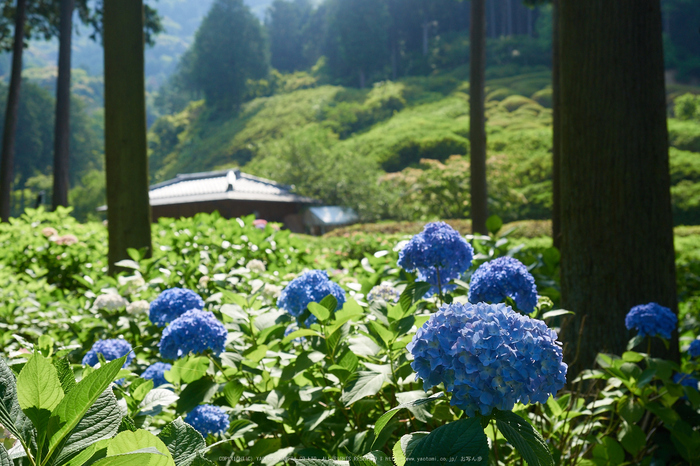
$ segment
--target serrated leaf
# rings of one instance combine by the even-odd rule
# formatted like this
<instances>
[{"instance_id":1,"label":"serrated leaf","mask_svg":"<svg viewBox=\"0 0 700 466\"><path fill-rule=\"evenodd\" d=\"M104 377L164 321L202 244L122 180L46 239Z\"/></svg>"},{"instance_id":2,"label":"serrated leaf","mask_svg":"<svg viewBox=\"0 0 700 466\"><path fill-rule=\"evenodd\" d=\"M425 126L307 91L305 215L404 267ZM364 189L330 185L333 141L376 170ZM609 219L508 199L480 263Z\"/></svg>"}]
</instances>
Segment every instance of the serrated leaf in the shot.
<instances>
[{"instance_id":1,"label":"serrated leaf","mask_svg":"<svg viewBox=\"0 0 700 466\"><path fill-rule=\"evenodd\" d=\"M440 392L429 397L413 400L402 404L386 412L376 421L374 429L375 441L389 422L398 411L402 409L422 405L433 401L443 396L444 392Z\"/></svg>"},{"instance_id":2,"label":"serrated leaf","mask_svg":"<svg viewBox=\"0 0 700 466\"><path fill-rule=\"evenodd\" d=\"M407 462L413 464L419 464L430 460L432 464L453 464L457 462L466 463L474 465L486 465L488 461L488 441L478 418L469 418L460 420L441 426L419 441L407 457Z\"/></svg>"},{"instance_id":3,"label":"serrated leaf","mask_svg":"<svg viewBox=\"0 0 700 466\"><path fill-rule=\"evenodd\" d=\"M396 442L392 451L394 461L397 466L404 466L406 462L406 457L410 455L415 447L423 438L429 435L429 432L413 432L415 433L403 435L400 440Z\"/></svg>"},{"instance_id":4,"label":"serrated leaf","mask_svg":"<svg viewBox=\"0 0 700 466\"><path fill-rule=\"evenodd\" d=\"M160 466L162 463L154 461L154 458L164 457L149 451L148 453L138 452L124 454L105 457L91 464L91 466Z\"/></svg>"},{"instance_id":5,"label":"serrated leaf","mask_svg":"<svg viewBox=\"0 0 700 466\"><path fill-rule=\"evenodd\" d=\"M66 439L64 444L58 449L60 453L57 458L56 464L62 464L73 455L80 451L101 440L108 439L117 434L122 417L117 401L112 391L109 389L102 393L95 403L90 407L84 416Z\"/></svg>"},{"instance_id":6,"label":"serrated leaf","mask_svg":"<svg viewBox=\"0 0 700 466\"><path fill-rule=\"evenodd\" d=\"M76 385L75 376L70 364L66 358L62 358L53 360L53 364L56 369L64 394L66 394L72 390Z\"/></svg>"},{"instance_id":7,"label":"serrated leaf","mask_svg":"<svg viewBox=\"0 0 700 466\"><path fill-rule=\"evenodd\" d=\"M191 383L201 378L206 374L210 364L210 360L204 356L198 357L189 357L180 368L180 374L181 380L185 383Z\"/></svg>"},{"instance_id":8,"label":"serrated leaf","mask_svg":"<svg viewBox=\"0 0 700 466\"><path fill-rule=\"evenodd\" d=\"M152 454L147 463L150 466L176 466L168 449L161 439L147 431L141 429L134 432L126 431L119 434L110 441L107 448L107 453L108 457L126 454L133 454L138 451L143 451L146 449L156 450L152 452L161 454Z\"/></svg>"},{"instance_id":9,"label":"serrated leaf","mask_svg":"<svg viewBox=\"0 0 700 466\"><path fill-rule=\"evenodd\" d=\"M180 395L176 408L176 412L180 413L187 412L203 402L210 400L211 398L218 390L219 385L207 378L203 378L187 385Z\"/></svg>"},{"instance_id":10,"label":"serrated leaf","mask_svg":"<svg viewBox=\"0 0 700 466\"><path fill-rule=\"evenodd\" d=\"M15 377L11 370L2 358L0 358L0 424L4 426L14 437L22 440L22 442L27 442L31 437L33 430L31 422L26 416L21 409L18 401Z\"/></svg>"},{"instance_id":11,"label":"serrated leaf","mask_svg":"<svg viewBox=\"0 0 700 466\"><path fill-rule=\"evenodd\" d=\"M432 285L425 282L413 282L408 285L401 294L399 299L399 303L402 309L406 312L410 309L413 303L421 299L430 289Z\"/></svg>"},{"instance_id":12,"label":"serrated leaf","mask_svg":"<svg viewBox=\"0 0 700 466\"><path fill-rule=\"evenodd\" d=\"M323 335L318 332L314 330L308 329L301 329L293 332L283 339L281 343L286 344L300 337L313 336L323 337Z\"/></svg>"},{"instance_id":13,"label":"serrated leaf","mask_svg":"<svg viewBox=\"0 0 700 466\"><path fill-rule=\"evenodd\" d=\"M368 371L357 371L357 376L350 380L350 381L343 391L341 396L341 400L347 407L361 399L368 396L373 396L379 392L384 384L388 379L387 374L382 372Z\"/></svg>"},{"instance_id":14,"label":"serrated leaf","mask_svg":"<svg viewBox=\"0 0 700 466\"><path fill-rule=\"evenodd\" d=\"M34 425L41 438L46 430L51 411L63 400L64 395L56 369L46 358L39 353L34 353L24 366L17 379L17 387L18 401L21 408Z\"/></svg>"},{"instance_id":15,"label":"serrated leaf","mask_svg":"<svg viewBox=\"0 0 700 466\"><path fill-rule=\"evenodd\" d=\"M207 446L203 436L179 417L166 425L158 436L167 448L177 466L190 466L195 460L198 452Z\"/></svg>"},{"instance_id":16,"label":"serrated leaf","mask_svg":"<svg viewBox=\"0 0 700 466\"><path fill-rule=\"evenodd\" d=\"M269 454L262 458L261 463L264 466L274 466L283 461L295 450L294 446L280 449L276 452Z\"/></svg>"},{"instance_id":17,"label":"serrated leaf","mask_svg":"<svg viewBox=\"0 0 700 466\"><path fill-rule=\"evenodd\" d=\"M331 294L329 294L320 301L319 304L324 307L328 310L330 314L333 314L336 310L338 306L338 302L336 298Z\"/></svg>"},{"instance_id":18,"label":"serrated leaf","mask_svg":"<svg viewBox=\"0 0 700 466\"><path fill-rule=\"evenodd\" d=\"M626 350L630 351L644 341L645 337L640 335L636 335L636 336L629 340Z\"/></svg>"},{"instance_id":19,"label":"serrated leaf","mask_svg":"<svg viewBox=\"0 0 700 466\"><path fill-rule=\"evenodd\" d=\"M230 407L235 407L238 403L242 395L244 390L244 386L240 383L236 381L229 381L224 387L224 395Z\"/></svg>"},{"instance_id":20,"label":"serrated leaf","mask_svg":"<svg viewBox=\"0 0 700 466\"><path fill-rule=\"evenodd\" d=\"M140 413L149 415L163 407L171 405L179 400L179 396L170 390L166 389L154 389L147 393L140 405Z\"/></svg>"},{"instance_id":21,"label":"serrated leaf","mask_svg":"<svg viewBox=\"0 0 700 466\"><path fill-rule=\"evenodd\" d=\"M646 444L646 436L641 428L635 424L628 424L619 432L618 439L623 447L623 448L633 455L637 455Z\"/></svg>"},{"instance_id":22,"label":"serrated leaf","mask_svg":"<svg viewBox=\"0 0 700 466\"><path fill-rule=\"evenodd\" d=\"M325 322L330 317L331 313L328 308L318 303L310 302L307 307L309 311L317 318L319 322Z\"/></svg>"},{"instance_id":23,"label":"serrated leaf","mask_svg":"<svg viewBox=\"0 0 700 466\"><path fill-rule=\"evenodd\" d=\"M495 415L497 428L530 466L554 466L554 460L543 438L540 434L531 424L521 417L511 411L497 411Z\"/></svg>"},{"instance_id":24,"label":"serrated leaf","mask_svg":"<svg viewBox=\"0 0 700 466\"><path fill-rule=\"evenodd\" d=\"M136 387L132 393L132 397L137 401L142 401L147 394L152 390L154 385L153 380L147 380Z\"/></svg>"},{"instance_id":25,"label":"serrated leaf","mask_svg":"<svg viewBox=\"0 0 700 466\"><path fill-rule=\"evenodd\" d=\"M123 356L108 363L89 374L74 387L61 401L52 412L48 425L49 451L46 457L51 457L55 450L76 426L90 408L113 381L126 360L127 355Z\"/></svg>"},{"instance_id":26,"label":"serrated leaf","mask_svg":"<svg viewBox=\"0 0 700 466\"><path fill-rule=\"evenodd\" d=\"M10 458L5 448L1 443L0 446L0 466L14 466L13 462Z\"/></svg>"},{"instance_id":27,"label":"serrated leaf","mask_svg":"<svg viewBox=\"0 0 700 466\"><path fill-rule=\"evenodd\" d=\"M624 461L625 454L623 449L617 441L610 437L606 437L602 439L602 443L596 445L593 449L593 459L601 461L607 465L618 465L623 463Z\"/></svg>"}]
</instances>

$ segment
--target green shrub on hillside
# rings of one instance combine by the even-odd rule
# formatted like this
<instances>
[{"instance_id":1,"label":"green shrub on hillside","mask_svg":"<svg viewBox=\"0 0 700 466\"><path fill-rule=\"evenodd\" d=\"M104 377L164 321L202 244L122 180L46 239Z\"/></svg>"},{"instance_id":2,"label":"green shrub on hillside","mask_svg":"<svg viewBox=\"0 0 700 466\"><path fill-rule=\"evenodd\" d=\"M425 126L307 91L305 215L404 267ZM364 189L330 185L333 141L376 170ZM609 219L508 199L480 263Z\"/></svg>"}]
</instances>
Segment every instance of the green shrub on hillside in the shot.
<instances>
[{"instance_id":1,"label":"green shrub on hillside","mask_svg":"<svg viewBox=\"0 0 700 466\"><path fill-rule=\"evenodd\" d=\"M676 118L683 121L690 120L700 120L700 96L689 93L683 95L678 97L674 100L674 113Z\"/></svg>"},{"instance_id":2,"label":"green shrub on hillside","mask_svg":"<svg viewBox=\"0 0 700 466\"><path fill-rule=\"evenodd\" d=\"M670 145L682 150L696 152L700 152L700 125L695 121L683 121L672 118L668 120L669 137Z\"/></svg>"}]
</instances>

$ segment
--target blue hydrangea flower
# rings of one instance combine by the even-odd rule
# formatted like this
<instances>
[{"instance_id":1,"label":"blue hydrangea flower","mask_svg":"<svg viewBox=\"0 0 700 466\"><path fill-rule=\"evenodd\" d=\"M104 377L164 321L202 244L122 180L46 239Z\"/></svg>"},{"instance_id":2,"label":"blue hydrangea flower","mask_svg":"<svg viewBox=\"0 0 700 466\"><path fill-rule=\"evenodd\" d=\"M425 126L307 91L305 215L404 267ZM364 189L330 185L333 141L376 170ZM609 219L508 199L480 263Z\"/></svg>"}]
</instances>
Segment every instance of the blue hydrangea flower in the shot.
<instances>
[{"instance_id":1,"label":"blue hydrangea flower","mask_svg":"<svg viewBox=\"0 0 700 466\"><path fill-rule=\"evenodd\" d=\"M186 312L193 309L202 310L204 307L204 302L198 294L188 289L176 288L172 288L162 292L150 305L149 319L157 326L162 327L176 319Z\"/></svg>"},{"instance_id":2,"label":"blue hydrangea flower","mask_svg":"<svg viewBox=\"0 0 700 466\"><path fill-rule=\"evenodd\" d=\"M511 257L501 257L492 261L483 263L474 273L471 278L468 296L469 302L474 303L480 302L497 303L502 302L507 298L512 298L518 309L527 313L533 312L537 302L537 290L534 278L520 261Z\"/></svg>"},{"instance_id":3,"label":"blue hydrangea flower","mask_svg":"<svg viewBox=\"0 0 700 466\"><path fill-rule=\"evenodd\" d=\"M452 393L451 404L463 410L471 417L478 413L489 415L493 409L512 410L515 403L544 402L566 384L567 365L562 361L562 349L556 334L542 322L520 314L504 304L462 304L456 303L441 308L420 328L407 348L415 356L411 365L423 382L425 390L442 383L447 391Z\"/></svg>"},{"instance_id":4,"label":"blue hydrangea flower","mask_svg":"<svg viewBox=\"0 0 700 466\"><path fill-rule=\"evenodd\" d=\"M692 387L698 390L698 385L699 381L691 376L690 374L684 373L675 373L672 378L674 383L680 384L684 386Z\"/></svg>"},{"instance_id":5,"label":"blue hydrangea flower","mask_svg":"<svg viewBox=\"0 0 700 466\"><path fill-rule=\"evenodd\" d=\"M367 295L368 301L382 300L388 303L397 303L400 297L400 294L391 284L387 283L383 283L373 287Z\"/></svg>"},{"instance_id":6,"label":"blue hydrangea flower","mask_svg":"<svg viewBox=\"0 0 700 466\"><path fill-rule=\"evenodd\" d=\"M222 323L217 320L213 313L200 310L191 310L176 319L164 329L159 346L160 352L163 358L173 360L180 358L190 353L199 354L203 353L207 350L211 350L218 355L223 351L228 334Z\"/></svg>"},{"instance_id":7,"label":"blue hydrangea flower","mask_svg":"<svg viewBox=\"0 0 700 466\"><path fill-rule=\"evenodd\" d=\"M184 420L205 437L211 434L223 433L227 431L230 425L229 416L223 409L217 406L205 404L198 406L188 413Z\"/></svg>"},{"instance_id":8,"label":"blue hydrangea flower","mask_svg":"<svg viewBox=\"0 0 700 466\"><path fill-rule=\"evenodd\" d=\"M155 388L156 387L170 383L164 378L164 373L172 369L172 365L168 363L156 362L150 366L143 372L141 376L142 378L152 380Z\"/></svg>"},{"instance_id":9,"label":"blue hydrangea flower","mask_svg":"<svg viewBox=\"0 0 700 466\"><path fill-rule=\"evenodd\" d=\"M417 271L419 280L424 281L433 285L428 294L432 295L438 292L438 284L442 291L447 291L455 287L447 284L452 280L458 278L470 267L473 259L473 248L458 232L444 222L433 222L425 225L423 232L415 235L399 253L398 266L410 272Z\"/></svg>"},{"instance_id":10,"label":"blue hydrangea flower","mask_svg":"<svg viewBox=\"0 0 700 466\"><path fill-rule=\"evenodd\" d=\"M328 295L333 295L336 299L338 303L338 309L342 308L346 300L346 296L344 290L337 284L331 281L328 277L327 272L320 270L312 270L304 273L290 282L281 293L277 303L278 307L285 310L295 318L299 318L310 302L319 302ZM304 322L307 326L317 321L313 315Z\"/></svg>"},{"instance_id":11,"label":"blue hydrangea flower","mask_svg":"<svg viewBox=\"0 0 700 466\"><path fill-rule=\"evenodd\" d=\"M677 316L668 308L653 302L647 304L635 306L627 314L625 320L627 330L636 329L639 336L659 336L666 339L670 339L672 332L676 329L677 323Z\"/></svg>"},{"instance_id":12,"label":"blue hydrangea flower","mask_svg":"<svg viewBox=\"0 0 700 466\"><path fill-rule=\"evenodd\" d=\"M689 354L691 358L696 358L700 356L700 340L694 340L690 345L688 351Z\"/></svg>"},{"instance_id":13,"label":"blue hydrangea flower","mask_svg":"<svg viewBox=\"0 0 700 466\"><path fill-rule=\"evenodd\" d=\"M99 340L94 343L91 349L87 352L82 361L83 365L95 366L99 362L98 353L103 355L105 361L109 362L125 355L128 355L123 367L127 367L134 358L135 354L132 350L132 346L125 339L108 339L104 340Z\"/></svg>"}]
</instances>

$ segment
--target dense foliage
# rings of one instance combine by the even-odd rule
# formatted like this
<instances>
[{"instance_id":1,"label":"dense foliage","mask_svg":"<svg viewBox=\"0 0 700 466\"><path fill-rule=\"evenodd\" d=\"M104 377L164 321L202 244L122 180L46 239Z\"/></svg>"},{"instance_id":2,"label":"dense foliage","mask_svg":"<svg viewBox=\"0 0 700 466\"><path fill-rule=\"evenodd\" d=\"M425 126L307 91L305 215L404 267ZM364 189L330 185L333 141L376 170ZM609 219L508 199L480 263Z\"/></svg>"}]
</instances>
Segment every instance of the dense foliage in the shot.
<instances>
[{"instance_id":1,"label":"dense foliage","mask_svg":"<svg viewBox=\"0 0 700 466\"><path fill-rule=\"evenodd\" d=\"M109 456L154 447L136 454L161 455L176 465L207 464L202 455L219 464L277 464L289 457L343 458L375 464L409 464L412 458L441 455L485 465L487 460L506 463L608 465L651 458L662 463L696 460L697 442L693 433L700 401L695 382L697 362L684 352L680 366L633 349L646 344L645 336L637 335L624 355L599 355L597 368L567 376L568 386L563 390L555 332L565 323L566 311L552 310L558 301L558 254L548 239L512 239L496 219L489 220L492 236L462 238L475 250L472 265L453 284L454 291L430 296L429 286L397 266L400 252L412 236L399 234L322 238L295 236L267 225L263 230L252 225L252 218L226 220L214 214L179 220L162 219L154 228L154 258L146 259L133 249L118 278L105 275L105 227L98 223L80 225L63 210L52 214L30 210L21 218L0 226L0 244L6 253L0 260L0 336L7 368L0 377L3 386L21 385L20 392L33 393L31 382L46 379L36 398L20 398L13 419L25 412L37 430L16 432L26 440L46 434L51 449L67 431L41 427L41 409L61 420L65 403L82 406L70 419L73 426L88 425L102 417L104 429L77 446L45 451L25 441L29 454L62 464L79 450ZM506 295L501 304L468 304L469 289L481 280L474 271L505 256L522 262L535 285L539 301L528 318L512 310L518 296ZM683 351L695 340L700 314L696 283L699 275L698 234L684 228L677 237L679 290L682 301L678 330ZM302 312L316 319L299 323L279 298L284 288L312 268L343 290L344 300L313 295ZM149 319L149 306L158 316L167 297L175 307L186 301L201 306L194 294L201 296L204 309L188 311L162 329ZM474 339L476 360L449 351L448 335L462 339L465 334L446 331L462 322L481 338ZM429 339L433 338L441 349L442 378L425 385L415 379L427 364L438 364ZM452 379L448 372L463 365L490 376ZM512 404L493 404L485 393L510 393ZM542 385L521 385L523 371L541 376ZM465 420L462 409L473 409L478 395L479 413ZM442 301L451 302L450 311L438 311ZM506 364L500 353L512 354ZM521 287L515 279L505 286ZM96 357L102 368L92 369ZM89 395L84 392L98 378ZM104 391L113 379L119 383Z\"/></svg>"}]
</instances>

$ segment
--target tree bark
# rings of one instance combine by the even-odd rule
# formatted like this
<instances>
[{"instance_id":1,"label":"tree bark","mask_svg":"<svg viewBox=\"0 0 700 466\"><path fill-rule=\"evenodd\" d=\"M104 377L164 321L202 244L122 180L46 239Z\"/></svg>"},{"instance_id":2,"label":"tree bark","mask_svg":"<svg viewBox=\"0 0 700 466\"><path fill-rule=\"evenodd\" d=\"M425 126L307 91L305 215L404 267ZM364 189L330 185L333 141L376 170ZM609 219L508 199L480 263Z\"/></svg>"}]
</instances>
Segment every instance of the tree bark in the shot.
<instances>
[{"instance_id":1,"label":"tree bark","mask_svg":"<svg viewBox=\"0 0 700 466\"><path fill-rule=\"evenodd\" d=\"M105 104L105 145L109 246L108 258L110 266L110 273L117 271L116 262L128 258L127 248L139 249L144 248L150 256L151 251L151 212L149 202L145 99L144 67L143 0L105 0L104 4Z\"/></svg>"},{"instance_id":2,"label":"tree bark","mask_svg":"<svg viewBox=\"0 0 700 466\"><path fill-rule=\"evenodd\" d=\"M74 0L61 0L60 7L60 27L58 68L54 146L54 163L53 208L68 205L70 142L70 98L71 64L72 20L74 5Z\"/></svg>"},{"instance_id":3,"label":"tree bark","mask_svg":"<svg viewBox=\"0 0 700 466\"><path fill-rule=\"evenodd\" d=\"M623 353L628 339L636 333L625 330L624 319L631 307L653 301L677 311L666 114L660 0L613 2L608 0L560 0L560 27L561 208L562 254L561 268L562 306L576 313L563 329L562 340L565 344L565 359L570 365L570 378L584 368L592 368L597 352ZM660 345L652 347L652 354L678 360L678 334L674 332L668 353Z\"/></svg>"},{"instance_id":4,"label":"tree bark","mask_svg":"<svg viewBox=\"0 0 700 466\"><path fill-rule=\"evenodd\" d=\"M497 18L495 6L495 2L498 0L489 0L489 15L488 19L489 23L488 30L489 37L494 38L498 37L497 24ZM474 20L470 20L470 22Z\"/></svg>"},{"instance_id":5,"label":"tree bark","mask_svg":"<svg viewBox=\"0 0 700 466\"><path fill-rule=\"evenodd\" d=\"M487 234L486 221L488 216L486 172L486 143L485 120L485 61L486 21L484 0L471 0L470 49L470 95L469 99L470 107L470 177L472 232L477 233Z\"/></svg>"},{"instance_id":6,"label":"tree bark","mask_svg":"<svg viewBox=\"0 0 700 466\"><path fill-rule=\"evenodd\" d=\"M11 196L13 184L14 168L15 144L20 94L23 52L24 42L24 28L26 17L26 0L17 0L17 8L15 22L12 68L7 102L2 147L2 155L0 161L0 220L6 223L9 219L11 214Z\"/></svg>"},{"instance_id":7,"label":"tree bark","mask_svg":"<svg viewBox=\"0 0 700 466\"><path fill-rule=\"evenodd\" d=\"M560 138L561 134L560 119L560 55L559 51L560 47L559 20L559 4L561 0L552 0L552 7L552 107L553 111L552 116L552 129L553 133L552 142L552 193L553 197L552 210L552 232L553 244L557 249L561 249L560 202L560 161L561 157Z\"/></svg>"}]
</instances>

